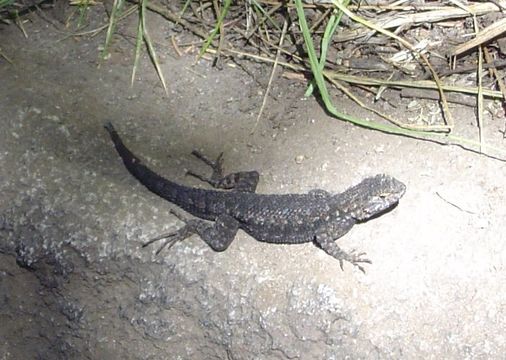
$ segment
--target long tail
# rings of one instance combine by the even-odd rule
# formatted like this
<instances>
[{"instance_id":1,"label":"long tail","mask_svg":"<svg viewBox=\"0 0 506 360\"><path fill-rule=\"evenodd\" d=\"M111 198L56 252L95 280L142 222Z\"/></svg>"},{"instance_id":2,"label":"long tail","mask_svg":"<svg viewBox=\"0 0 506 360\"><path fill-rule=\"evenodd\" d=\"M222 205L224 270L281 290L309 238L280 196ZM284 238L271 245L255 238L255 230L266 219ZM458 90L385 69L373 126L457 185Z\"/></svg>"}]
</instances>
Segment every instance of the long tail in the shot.
<instances>
[{"instance_id":1,"label":"long tail","mask_svg":"<svg viewBox=\"0 0 506 360\"><path fill-rule=\"evenodd\" d=\"M142 164L141 160L132 153L123 143L121 139L111 123L107 122L104 126L107 131L108 131L118 153L122 159L125 166L129 172L151 191L156 194L167 200L177 203L177 194L185 191L184 186L178 184L168 180L159 175Z\"/></svg>"}]
</instances>

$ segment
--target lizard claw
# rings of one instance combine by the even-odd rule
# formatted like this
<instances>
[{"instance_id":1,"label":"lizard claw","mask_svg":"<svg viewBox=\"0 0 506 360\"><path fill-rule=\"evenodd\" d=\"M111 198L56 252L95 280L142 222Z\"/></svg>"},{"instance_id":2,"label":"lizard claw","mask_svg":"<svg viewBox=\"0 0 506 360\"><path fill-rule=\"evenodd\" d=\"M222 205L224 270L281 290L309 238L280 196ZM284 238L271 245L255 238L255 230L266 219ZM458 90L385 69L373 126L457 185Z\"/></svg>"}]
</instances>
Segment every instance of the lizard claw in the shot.
<instances>
[{"instance_id":1,"label":"lizard claw","mask_svg":"<svg viewBox=\"0 0 506 360\"><path fill-rule=\"evenodd\" d=\"M158 255L164 248L168 246L169 249L177 242L183 239L177 236L178 231L171 233L165 233L161 235L151 239L148 241L142 244L143 248L155 242L160 240L165 239L165 240L158 250L156 251L156 255Z\"/></svg>"},{"instance_id":2,"label":"lizard claw","mask_svg":"<svg viewBox=\"0 0 506 360\"><path fill-rule=\"evenodd\" d=\"M222 171L223 161L223 152L221 152L215 161L213 161L208 158L200 152L196 150L193 150L191 154L193 155L205 163L212 168L215 173L221 174L223 170Z\"/></svg>"},{"instance_id":3,"label":"lizard claw","mask_svg":"<svg viewBox=\"0 0 506 360\"><path fill-rule=\"evenodd\" d=\"M211 177L206 177L198 174L191 171L187 171L186 175L192 176L200 180L209 184L214 187L219 187L221 181L223 177L223 151L214 162L211 160L197 150L193 150L192 154L200 160L212 168L213 172Z\"/></svg>"},{"instance_id":4,"label":"lizard claw","mask_svg":"<svg viewBox=\"0 0 506 360\"><path fill-rule=\"evenodd\" d=\"M188 225L186 225L181 228L175 231L162 234L154 238L153 238L142 244L142 248L146 247L155 242L165 239L165 240L158 250L156 252L157 256L167 245L169 250L173 246L178 242L183 240L193 234ZM170 212L175 216L181 221L186 223L187 219L181 214L171 209Z\"/></svg>"},{"instance_id":5,"label":"lizard claw","mask_svg":"<svg viewBox=\"0 0 506 360\"><path fill-rule=\"evenodd\" d=\"M339 259L338 262L339 260L341 270L344 271L343 260L344 259Z\"/></svg>"},{"instance_id":6,"label":"lizard claw","mask_svg":"<svg viewBox=\"0 0 506 360\"><path fill-rule=\"evenodd\" d=\"M344 260L348 261L350 263L355 266L361 271L365 274L365 269L359 264L364 263L372 264L372 260L362 257L367 254L364 252L356 253L356 250L352 250L343 257L338 259L339 261L341 270L344 271L344 267L343 266Z\"/></svg>"},{"instance_id":7,"label":"lizard claw","mask_svg":"<svg viewBox=\"0 0 506 360\"><path fill-rule=\"evenodd\" d=\"M349 259L347 259L350 263L357 267L358 267L358 269L364 273L366 273L365 272L364 268L359 264L364 263L372 264L371 260L367 258L363 258L363 256L367 254L364 252L357 253L355 252L357 251L353 250L349 253Z\"/></svg>"}]
</instances>

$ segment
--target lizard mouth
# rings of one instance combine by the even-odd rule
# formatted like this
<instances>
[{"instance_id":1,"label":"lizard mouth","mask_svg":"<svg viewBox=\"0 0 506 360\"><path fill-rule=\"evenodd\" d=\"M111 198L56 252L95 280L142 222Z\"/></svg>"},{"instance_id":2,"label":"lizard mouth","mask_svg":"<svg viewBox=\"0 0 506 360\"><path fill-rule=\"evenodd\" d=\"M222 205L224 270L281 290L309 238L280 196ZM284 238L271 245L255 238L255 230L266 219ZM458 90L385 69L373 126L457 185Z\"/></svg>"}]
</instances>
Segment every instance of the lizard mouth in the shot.
<instances>
[{"instance_id":1,"label":"lizard mouth","mask_svg":"<svg viewBox=\"0 0 506 360\"><path fill-rule=\"evenodd\" d=\"M353 213L353 217L358 221L363 222L380 216L390 211L396 207L400 199L404 193L404 191L400 192L394 193L383 193L373 197L372 199L369 199L368 203L364 207L356 209Z\"/></svg>"},{"instance_id":2,"label":"lizard mouth","mask_svg":"<svg viewBox=\"0 0 506 360\"><path fill-rule=\"evenodd\" d=\"M382 207L371 210L372 209L366 209L362 212L357 213L353 214L353 218L359 223L367 222L367 221L375 219L391 211L397 207L399 202L398 201L391 204L387 207Z\"/></svg>"}]
</instances>

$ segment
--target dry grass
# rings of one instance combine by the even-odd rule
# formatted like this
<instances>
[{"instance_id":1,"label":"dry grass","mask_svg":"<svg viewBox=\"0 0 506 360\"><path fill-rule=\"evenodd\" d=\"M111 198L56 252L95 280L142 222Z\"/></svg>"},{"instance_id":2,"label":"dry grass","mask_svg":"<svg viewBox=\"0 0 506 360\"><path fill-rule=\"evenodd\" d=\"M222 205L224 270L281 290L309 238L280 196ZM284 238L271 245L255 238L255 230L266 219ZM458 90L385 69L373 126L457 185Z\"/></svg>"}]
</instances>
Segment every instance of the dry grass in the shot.
<instances>
[{"instance_id":1,"label":"dry grass","mask_svg":"<svg viewBox=\"0 0 506 360\"><path fill-rule=\"evenodd\" d=\"M505 158L506 150L487 146L484 137L484 101L495 100L505 105L506 89L504 82L506 40L499 44L498 39L506 33L506 0L489 2L469 2L465 4L457 0L434 2L411 5L403 1L378 1L372 4L332 0L303 1L253 0L233 2L229 0L186 1L177 7L171 2L140 0L115 0L108 25L80 35L94 35L107 28L104 52L106 56L119 22L137 12L139 22L132 79L133 83L139 55L143 48L147 50L166 91L165 79L149 34L145 15L147 11L156 13L200 38L198 59L206 54L212 56L214 64L246 58L272 66L271 76L268 87L276 78L276 67L281 67L283 76L304 81L309 77L307 95L319 96L327 111L338 118L362 126L386 132L458 145L476 151ZM415 96L413 89L423 98L418 101L438 101L440 114L430 118L396 119L382 111L377 105L387 101L383 95L390 91ZM455 136L460 124L453 119L449 101L476 106L478 127L476 140ZM338 111L332 98L338 90L363 107L386 121L370 121L356 118ZM184 46L172 37L172 46L180 55ZM92 6L91 2L73 0L75 4ZM266 96L259 112L258 122L264 107L268 105ZM475 81L469 82L469 74L475 74Z\"/></svg>"}]
</instances>

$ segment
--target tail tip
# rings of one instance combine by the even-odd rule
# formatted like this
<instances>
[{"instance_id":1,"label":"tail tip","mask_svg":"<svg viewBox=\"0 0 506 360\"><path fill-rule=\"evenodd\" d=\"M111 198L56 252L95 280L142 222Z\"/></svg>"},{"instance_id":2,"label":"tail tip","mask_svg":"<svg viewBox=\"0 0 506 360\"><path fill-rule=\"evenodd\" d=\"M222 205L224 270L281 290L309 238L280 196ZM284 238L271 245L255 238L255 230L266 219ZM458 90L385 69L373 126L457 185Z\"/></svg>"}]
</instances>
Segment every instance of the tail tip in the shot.
<instances>
[{"instance_id":1,"label":"tail tip","mask_svg":"<svg viewBox=\"0 0 506 360\"><path fill-rule=\"evenodd\" d=\"M115 131L113 126L111 122L109 121L108 121L104 123L104 127L109 133L110 131L110 133Z\"/></svg>"}]
</instances>

